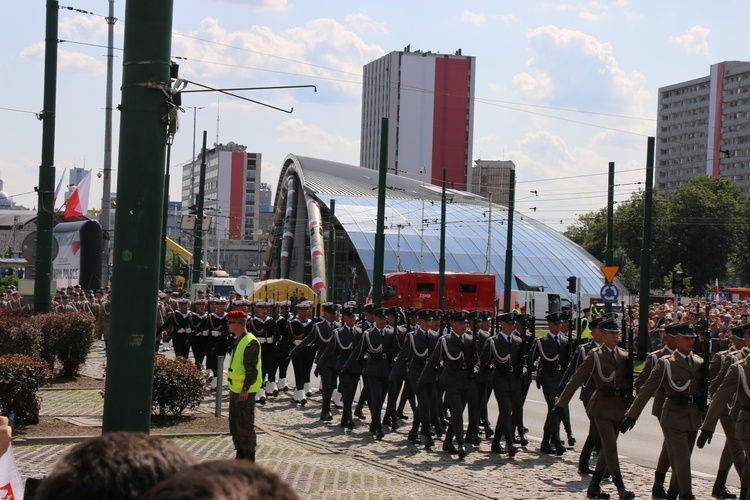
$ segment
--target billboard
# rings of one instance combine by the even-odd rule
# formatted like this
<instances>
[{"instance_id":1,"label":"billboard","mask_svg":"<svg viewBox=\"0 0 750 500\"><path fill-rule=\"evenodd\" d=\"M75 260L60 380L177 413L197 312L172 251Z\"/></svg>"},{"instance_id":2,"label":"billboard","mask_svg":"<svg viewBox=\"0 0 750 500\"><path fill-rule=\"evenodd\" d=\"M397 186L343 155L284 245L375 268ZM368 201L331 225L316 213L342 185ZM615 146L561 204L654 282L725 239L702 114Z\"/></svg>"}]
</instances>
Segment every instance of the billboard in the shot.
<instances>
[{"instance_id":1,"label":"billboard","mask_svg":"<svg viewBox=\"0 0 750 500\"><path fill-rule=\"evenodd\" d=\"M102 286L101 272L102 268L102 229L98 221L89 220L77 222L59 223L53 230L53 235L59 244L59 252L52 265L52 279L56 281L57 287L65 287L80 284L84 290L96 290Z\"/></svg>"}]
</instances>

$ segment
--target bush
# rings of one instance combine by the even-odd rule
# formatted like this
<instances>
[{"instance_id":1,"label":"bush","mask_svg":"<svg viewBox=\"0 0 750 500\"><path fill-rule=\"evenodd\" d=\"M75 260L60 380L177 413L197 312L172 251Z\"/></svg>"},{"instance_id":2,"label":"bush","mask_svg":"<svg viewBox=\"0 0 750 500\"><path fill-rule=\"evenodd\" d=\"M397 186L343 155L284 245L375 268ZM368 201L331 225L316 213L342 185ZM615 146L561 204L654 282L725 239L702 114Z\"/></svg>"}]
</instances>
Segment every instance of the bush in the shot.
<instances>
[{"instance_id":1,"label":"bush","mask_svg":"<svg viewBox=\"0 0 750 500\"><path fill-rule=\"evenodd\" d=\"M184 358L180 357L171 360L162 355L156 355L154 369L152 405L152 414L162 417L171 416L178 416L188 409L194 410L198 408L202 400L206 381L205 377L195 364Z\"/></svg>"},{"instance_id":2,"label":"bush","mask_svg":"<svg viewBox=\"0 0 750 500\"><path fill-rule=\"evenodd\" d=\"M0 355L11 354L21 354L31 356L37 358L39 354L42 337L41 332L37 326L30 322L28 314L23 315L11 312L9 313L3 312L0 316Z\"/></svg>"},{"instance_id":3,"label":"bush","mask_svg":"<svg viewBox=\"0 0 750 500\"><path fill-rule=\"evenodd\" d=\"M36 393L40 386L47 384L52 374L47 364L27 356L16 354L0 355L0 414L8 416L12 410L15 415L16 422L20 424L37 424L39 420L40 401Z\"/></svg>"},{"instance_id":4,"label":"bush","mask_svg":"<svg viewBox=\"0 0 750 500\"><path fill-rule=\"evenodd\" d=\"M54 366L56 360L62 365L62 374L69 377L77 375L91 349L95 334L95 322L91 316L84 313L77 312L75 313L54 313L42 314L32 317L32 323L40 329L42 336L40 354L43 359Z\"/></svg>"}]
</instances>

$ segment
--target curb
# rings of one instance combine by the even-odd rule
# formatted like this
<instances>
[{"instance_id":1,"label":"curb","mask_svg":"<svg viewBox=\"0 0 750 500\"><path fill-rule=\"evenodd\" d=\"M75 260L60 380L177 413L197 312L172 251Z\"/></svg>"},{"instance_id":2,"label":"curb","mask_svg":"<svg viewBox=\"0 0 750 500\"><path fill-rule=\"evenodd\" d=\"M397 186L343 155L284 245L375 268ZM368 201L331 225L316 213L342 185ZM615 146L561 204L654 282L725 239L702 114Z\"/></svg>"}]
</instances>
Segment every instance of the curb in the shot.
<instances>
[{"instance_id":1,"label":"curb","mask_svg":"<svg viewBox=\"0 0 750 500\"><path fill-rule=\"evenodd\" d=\"M101 435L102 434L90 434L92 435L69 436L33 437L23 438L21 437L13 439L12 444L15 446L29 446L56 445L77 444L87 439ZM177 433L173 434L165 433L152 433L149 435L158 437L180 439L180 438L211 437L229 437L230 433L213 432L215 433ZM257 433L265 433L265 430Z\"/></svg>"}]
</instances>

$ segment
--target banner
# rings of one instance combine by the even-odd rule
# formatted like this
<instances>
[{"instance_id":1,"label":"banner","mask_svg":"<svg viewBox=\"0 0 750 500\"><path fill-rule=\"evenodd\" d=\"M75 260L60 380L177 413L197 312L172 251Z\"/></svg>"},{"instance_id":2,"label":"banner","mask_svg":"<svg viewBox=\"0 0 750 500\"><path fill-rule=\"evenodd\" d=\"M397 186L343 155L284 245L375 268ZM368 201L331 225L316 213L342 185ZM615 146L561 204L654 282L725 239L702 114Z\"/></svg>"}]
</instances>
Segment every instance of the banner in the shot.
<instances>
[{"instance_id":1,"label":"banner","mask_svg":"<svg viewBox=\"0 0 750 500\"><path fill-rule=\"evenodd\" d=\"M13 453L13 449L11 445L7 451L0 459L0 500L22 500L24 496L24 492L20 475L17 468Z\"/></svg>"}]
</instances>

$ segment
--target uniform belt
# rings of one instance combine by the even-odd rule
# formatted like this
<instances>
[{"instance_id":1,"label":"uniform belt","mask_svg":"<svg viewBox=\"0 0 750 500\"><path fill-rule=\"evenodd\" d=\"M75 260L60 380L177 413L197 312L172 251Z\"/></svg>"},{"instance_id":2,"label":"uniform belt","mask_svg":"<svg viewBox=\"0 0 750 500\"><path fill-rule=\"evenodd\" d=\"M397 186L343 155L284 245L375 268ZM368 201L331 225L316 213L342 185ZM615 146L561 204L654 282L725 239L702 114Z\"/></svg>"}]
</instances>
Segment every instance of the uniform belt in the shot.
<instances>
[{"instance_id":1,"label":"uniform belt","mask_svg":"<svg viewBox=\"0 0 750 500\"><path fill-rule=\"evenodd\" d=\"M197 333L196 332L196 336L208 336L209 334L209 332L207 331L202 331Z\"/></svg>"},{"instance_id":2,"label":"uniform belt","mask_svg":"<svg viewBox=\"0 0 750 500\"><path fill-rule=\"evenodd\" d=\"M562 371L562 367L560 363L548 363L546 362L541 365L545 369L543 370L558 371Z\"/></svg>"},{"instance_id":3,"label":"uniform belt","mask_svg":"<svg viewBox=\"0 0 750 500\"><path fill-rule=\"evenodd\" d=\"M508 363L499 363L495 365L495 368L498 372L503 373L512 373L516 371L516 369L512 364Z\"/></svg>"},{"instance_id":4,"label":"uniform belt","mask_svg":"<svg viewBox=\"0 0 750 500\"><path fill-rule=\"evenodd\" d=\"M301 344L302 340L294 340L293 343L293 345L297 346Z\"/></svg>"},{"instance_id":5,"label":"uniform belt","mask_svg":"<svg viewBox=\"0 0 750 500\"><path fill-rule=\"evenodd\" d=\"M262 337L257 339L261 344L266 343L273 343L275 339L271 338L262 338Z\"/></svg>"},{"instance_id":6,"label":"uniform belt","mask_svg":"<svg viewBox=\"0 0 750 500\"><path fill-rule=\"evenodd\" d=\"M189 328L181 328L183 329L178 329L176 333L192 333L192 330Z\"/></svg>"},{"instance_id":7,"label":"uniform belt","mask_svg":"<svg viewBox=\"0 0 750 500\"><path fill-rule=\"evenodd\" d=\"M451 367L454 369L466 370L467 366L468 365L464 362L453 362L452 364L451 362Z\"/></svg>"},{"instance_id":8,"label":"uniform belt","mask_svg":"<svg viewBox=\"0 0 750 500\"><path fill-rule=\"evenodd\" d=\"M212 336L217 337L221 335L221 331L212 330L210 331L211 335Z\"/></svg>"},{"instance_id":9,"label":"uniform belt","mask_svg":"<svg viewBox=\"0 0 750 500\"><path fill-rule=\"evenodd\" d=\"M382 359L387 360L388 358L389 357L387 353L382 353Z\"/></svg>"},{"instance_id":10,"label":"uniform belt","mask_svg":"<svg viewBox=\"0 0 750 500\"><path fill-rule=\"evenodd\" d=\"M693 404L697 404L701 403L703 398L701 395L693 394L676 394L674 395L667 396L667 399L678 404L682 405Z\"/></svg>"},{"instance_id":11,"label":"uniform belt","mask_svg":"<svg viewBox=\"0 0 750 500\"><path fill-rule=\"evenodd\" d=\"M606 397L610 397L621 396L625 397L628 393L628 388L626 387L619 388L611 387L605 387L601 388L597 388L596 391Z\"/></svg>"}]
</instances>

